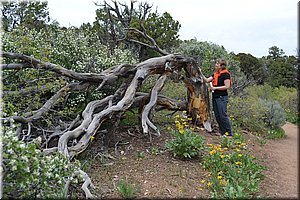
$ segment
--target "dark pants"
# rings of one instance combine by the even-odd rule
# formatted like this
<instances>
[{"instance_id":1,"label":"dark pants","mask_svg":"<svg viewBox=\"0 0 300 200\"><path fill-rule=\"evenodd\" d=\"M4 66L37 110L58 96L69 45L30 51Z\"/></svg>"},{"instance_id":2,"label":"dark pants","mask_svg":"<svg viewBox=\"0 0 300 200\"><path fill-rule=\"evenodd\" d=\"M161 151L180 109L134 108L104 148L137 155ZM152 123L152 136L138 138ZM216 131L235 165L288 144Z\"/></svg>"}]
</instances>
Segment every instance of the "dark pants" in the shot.
<instances>
[{"instance_id":1,"label":"dark pants","mask_svg":"<svg viewBox=\"0 0 300 200\"><path fill-rule=\"evenodd\" d=\"M215 117L219 126L220 132L223 136L227 131L228 135L232 135L232 132L230 123L229 119L227 115L227 110L228 96L221 96L218 98L212 98L214 114L215 114Z\"/></svg>"}]
</instances>

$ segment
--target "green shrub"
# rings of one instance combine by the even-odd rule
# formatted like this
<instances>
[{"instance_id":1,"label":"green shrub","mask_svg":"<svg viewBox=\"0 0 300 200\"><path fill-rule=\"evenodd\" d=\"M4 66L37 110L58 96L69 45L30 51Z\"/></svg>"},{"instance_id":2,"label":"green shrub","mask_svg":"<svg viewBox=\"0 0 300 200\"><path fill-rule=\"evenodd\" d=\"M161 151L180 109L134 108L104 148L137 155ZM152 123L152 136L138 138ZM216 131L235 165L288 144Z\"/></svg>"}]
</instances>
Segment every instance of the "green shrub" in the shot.
<instances>
[{"instance_id":1,"label":"green shrub","mask_svg":"<svg viewBox=\"0 0 300 200\"><path fill-rule=\"evenodd\" d=\"M232 127L236 129L242 128L240 129L246 129L254 133L262 133L266 131L267 127L265 123L266 115L268 109L266 106L262 105L259 99L247 96L243 96L241 97L237 96L235 97L231 97L229 101L228 108L228 113L231 119L231 123L235 126ZM238 130L234 130L232 131L236 131Z\"/></svg>"},{"instance_id":2,"label":"green shrub","mask_svg":"<svg viewBox=\"0 0 300 200\"><path fill-rule=\"evenodd\" d=\"M117 184L117 189L120 195L125 198L133 198L140 190L138 186L135 185L137 184L133 184L126 182L128 181L120 180Z\"/></svg>"},{"instance_id":3,"label":"green shrub","mask_svg":"<svg viewBox=\"0 0 300 200\"><path fill-rule=\"evenodd\" d=\"M67 178L71 176L79 167L79 163L70 163L64 155L57 153L50 155L43 155L40 149L38 149L35 143L24 143L23 141L19 140L15 133L13 128L8 130L2 134L3 150L3 165L4 169L3 178L3 197L6 198L66 198L66 192L64 188ZM77 182L77 179L73 180Z\"/></svg>"},{"instance_id":4,"label":"green shrub","mask_svg":"<svg viewBox=\"0 0 300 200\"><path fill-rule=\"evenodd\" d=\"M299 125L299 114L297 113L292 112L288 111L286 111L286 119L287 121L297 125Z\"/></svg>"},{"instance_id":5,"label":"green shrub","mask_svg":"<svg viewBox=\"0 0 300 200\"><path fill-rule=\"evenodd\" d=\"M210 172L209 180L201 181L201 183L207 182L206 185L211 192L212 198L224 199L228 199L252 198L254 193L259 191L259 185L260 181L263 176L262 171L266 168L257 162L255 157L248 151L247 145L244 141L244 138L240 134L236 134L235 136L231 138L230 142L226 141L226 136L221 137L221 144L216 144L216 145L211 144L207 144L208 148L208 153L203 156L203 160L202 165L204 169ZM225 144L225 146L221 145L222 144Z\"/></svg>"},{"instance_id":6,"label":"green shrub","mask_svg":"<svg viewBox=\"0 0 300 200\"><path fill-rule=\"evenodd\" d=\"M165 147L169 150L173 152L174 156L177 156L181 158L192 158L199 155L204 148L204 144L203 139L202 137L192 132L192 131L188 129L181 133L180 133L176 131L172 134L175 136L175 140L167 141Z\"/></svg>"},{"instance_id":7,"label":"green shrub","mask_svg":"<svg viewBox=\"0 0 300 200\"><path fill-rule=\"evenodd\" d=\"M231 96L229 101L228 108L228 112L230 116L233 128L238 129L238 128L245 129L261 134L267 133L268 130L276 129L280 127L284 124L286 120L297 123L298 119L298 112L297 107L298 103L297 90L294 88L287 88L282 86L278 88L273 88L268 85L261 85L259 86L251 86L245 89L245 91L237 96Z\"/></svg>"},{"instance_id":8,"label":"green shrub","mask_svg":"<svg viewBox=\"0 0 300 200\"><path fill-rule=\"evenodd\" d=\"M284 125L286 117L285 113L283 109L280 105L278 101L273 101L261 100L262 107L263 106L267 108L265 121L268 128L272 129L279 128L283 125Z\"/></svg>"},{"instance_id":9,"label":"green shrub","mask_svg":"<svg viewBox=\"0 0 300 200\"><path fill-rule=\"evenodd\" d=\"M175 139L166 142L165 147L169 150L173 152L174 156L177 156L181 158L192 158L198 156L204 148L204 140L200 135L193 133L192 129L186 128L185 127L186 123L184 120L181 124L179 121L176 121L176 125L177 129L176 130L171 132Z\"/></svg>"},{"instance_id":10,"label":"green shrub","mask_svg":"<svg viewBox=\"0 0 300 200\"><path fill-rule=\"evenodd\" d=\"M270 139L280 139L285 137L285 131L280 127L278 128L276 128L268 131L267 134L267 138Z\"/></svg>"}]
</instances>

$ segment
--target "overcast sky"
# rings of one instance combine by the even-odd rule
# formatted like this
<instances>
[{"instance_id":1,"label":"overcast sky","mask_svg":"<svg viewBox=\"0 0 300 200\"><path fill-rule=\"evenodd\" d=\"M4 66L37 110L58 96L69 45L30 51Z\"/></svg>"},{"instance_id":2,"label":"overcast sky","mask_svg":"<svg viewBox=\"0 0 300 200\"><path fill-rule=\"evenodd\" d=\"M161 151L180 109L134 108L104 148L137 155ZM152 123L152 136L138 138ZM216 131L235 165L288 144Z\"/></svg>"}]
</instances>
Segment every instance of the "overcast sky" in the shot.
<instances>
[{"instance_id":1,"label":"overcast sky","mask_svg":"<svg viewBox=\"0 0 300 200\"><path fill-rule=\"evenodd\" d=\"M298 0L143 0L153 5L153 12L157 7L158 13L169 12L174 20L178 20L181 25L179 33L181 39L191 39L195 38L199 41L208 41L219 45L223 45L228 52L241 53L249 53L258 58L268 55L268 51L271 46L277 46L282 49L288 55L296 55L298 47L297 44ZM63 26L79 26L83 23L91 22L95 21L95 11L97 7L94 2L100 3L104 0L48 0L49 13L51 18L58 21ZM131 0L119 0L122 4Z\"/></svg>"}]
</instances>

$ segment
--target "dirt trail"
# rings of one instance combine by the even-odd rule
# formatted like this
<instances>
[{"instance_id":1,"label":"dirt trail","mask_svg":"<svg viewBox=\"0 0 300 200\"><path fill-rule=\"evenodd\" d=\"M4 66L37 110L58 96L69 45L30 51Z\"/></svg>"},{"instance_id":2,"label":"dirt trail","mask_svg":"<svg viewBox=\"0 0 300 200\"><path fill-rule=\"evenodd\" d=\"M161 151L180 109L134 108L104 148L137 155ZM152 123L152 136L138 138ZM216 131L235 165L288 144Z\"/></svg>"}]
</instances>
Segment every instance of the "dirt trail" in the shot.
<instances>
[{"instance_id":1,"label":"dirt trail","mask_svg":"<svg viewBox=\"0 0 300 200\"><path fill-rule=\"evenodd\" d=\"M298 160L298 126L290 123L286 123L283 127L287 136L286 138L278 140L268 140L267 144L261 147L258 152L265 161L264 165L268 167L268 170L265 171L266 177L262 183L261 188L261 192L260 196L275 198L299 198L299 194L298 187L299 186L298 179L299 181L298 174L299 176L298 169L299 165Z\"/></svg>"}]
</instances>

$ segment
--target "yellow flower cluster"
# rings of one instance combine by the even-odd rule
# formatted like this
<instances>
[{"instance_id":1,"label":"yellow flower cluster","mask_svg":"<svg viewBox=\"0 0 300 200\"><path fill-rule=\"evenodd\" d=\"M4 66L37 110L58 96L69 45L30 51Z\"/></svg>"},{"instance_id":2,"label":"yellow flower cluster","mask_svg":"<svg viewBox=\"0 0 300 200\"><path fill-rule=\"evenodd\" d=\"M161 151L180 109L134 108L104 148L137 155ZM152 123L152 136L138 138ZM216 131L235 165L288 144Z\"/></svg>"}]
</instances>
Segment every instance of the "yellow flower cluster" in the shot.
<instances>
[{"instance_id":1,"label":"yellow flower cluster","mask_svg":"<svg viewBox=\"0 0 300 200\"><path fill-rule=\"evenodd\" d=\"M207 146L208 146L210 150L209 154L212 155L218 152L222 155L224 154L223 150L225 150L225 148L224 148L222 149L220 144L213 145L208 143L207 142ZM227 147L226 150L227 149L228 149Z\"/></svg>"},{"instance_id":2,"label":"yellow flower cluster","mask_svg":"<svg viewBox=\"0 0 300 200\"><path fill-rule=\"evenodd\" d=\"M186 114L186 111L183 111L183 115L181 119L180 115L176 115L175 117L176 119L175 123L176 127L179 132L179 133L183 134L185 130L185 128L188 128L189 126L187 122L192 120L192 118L188 118L185 114ZM190 130L194 131L193 130L195 129L191 127L190 126Z\"/></svg>"},{"instance_id":3,"label":"yellow flower cluster","mask_svg":"<svg viewBox=\"0 0 300 200\"><path fill-rule=\"evenodd\" d=\"M177 119L175 122L177 130L178 130L180 134L183 134L184 132L184 127Z\"/></svg>"}]
</instances>

